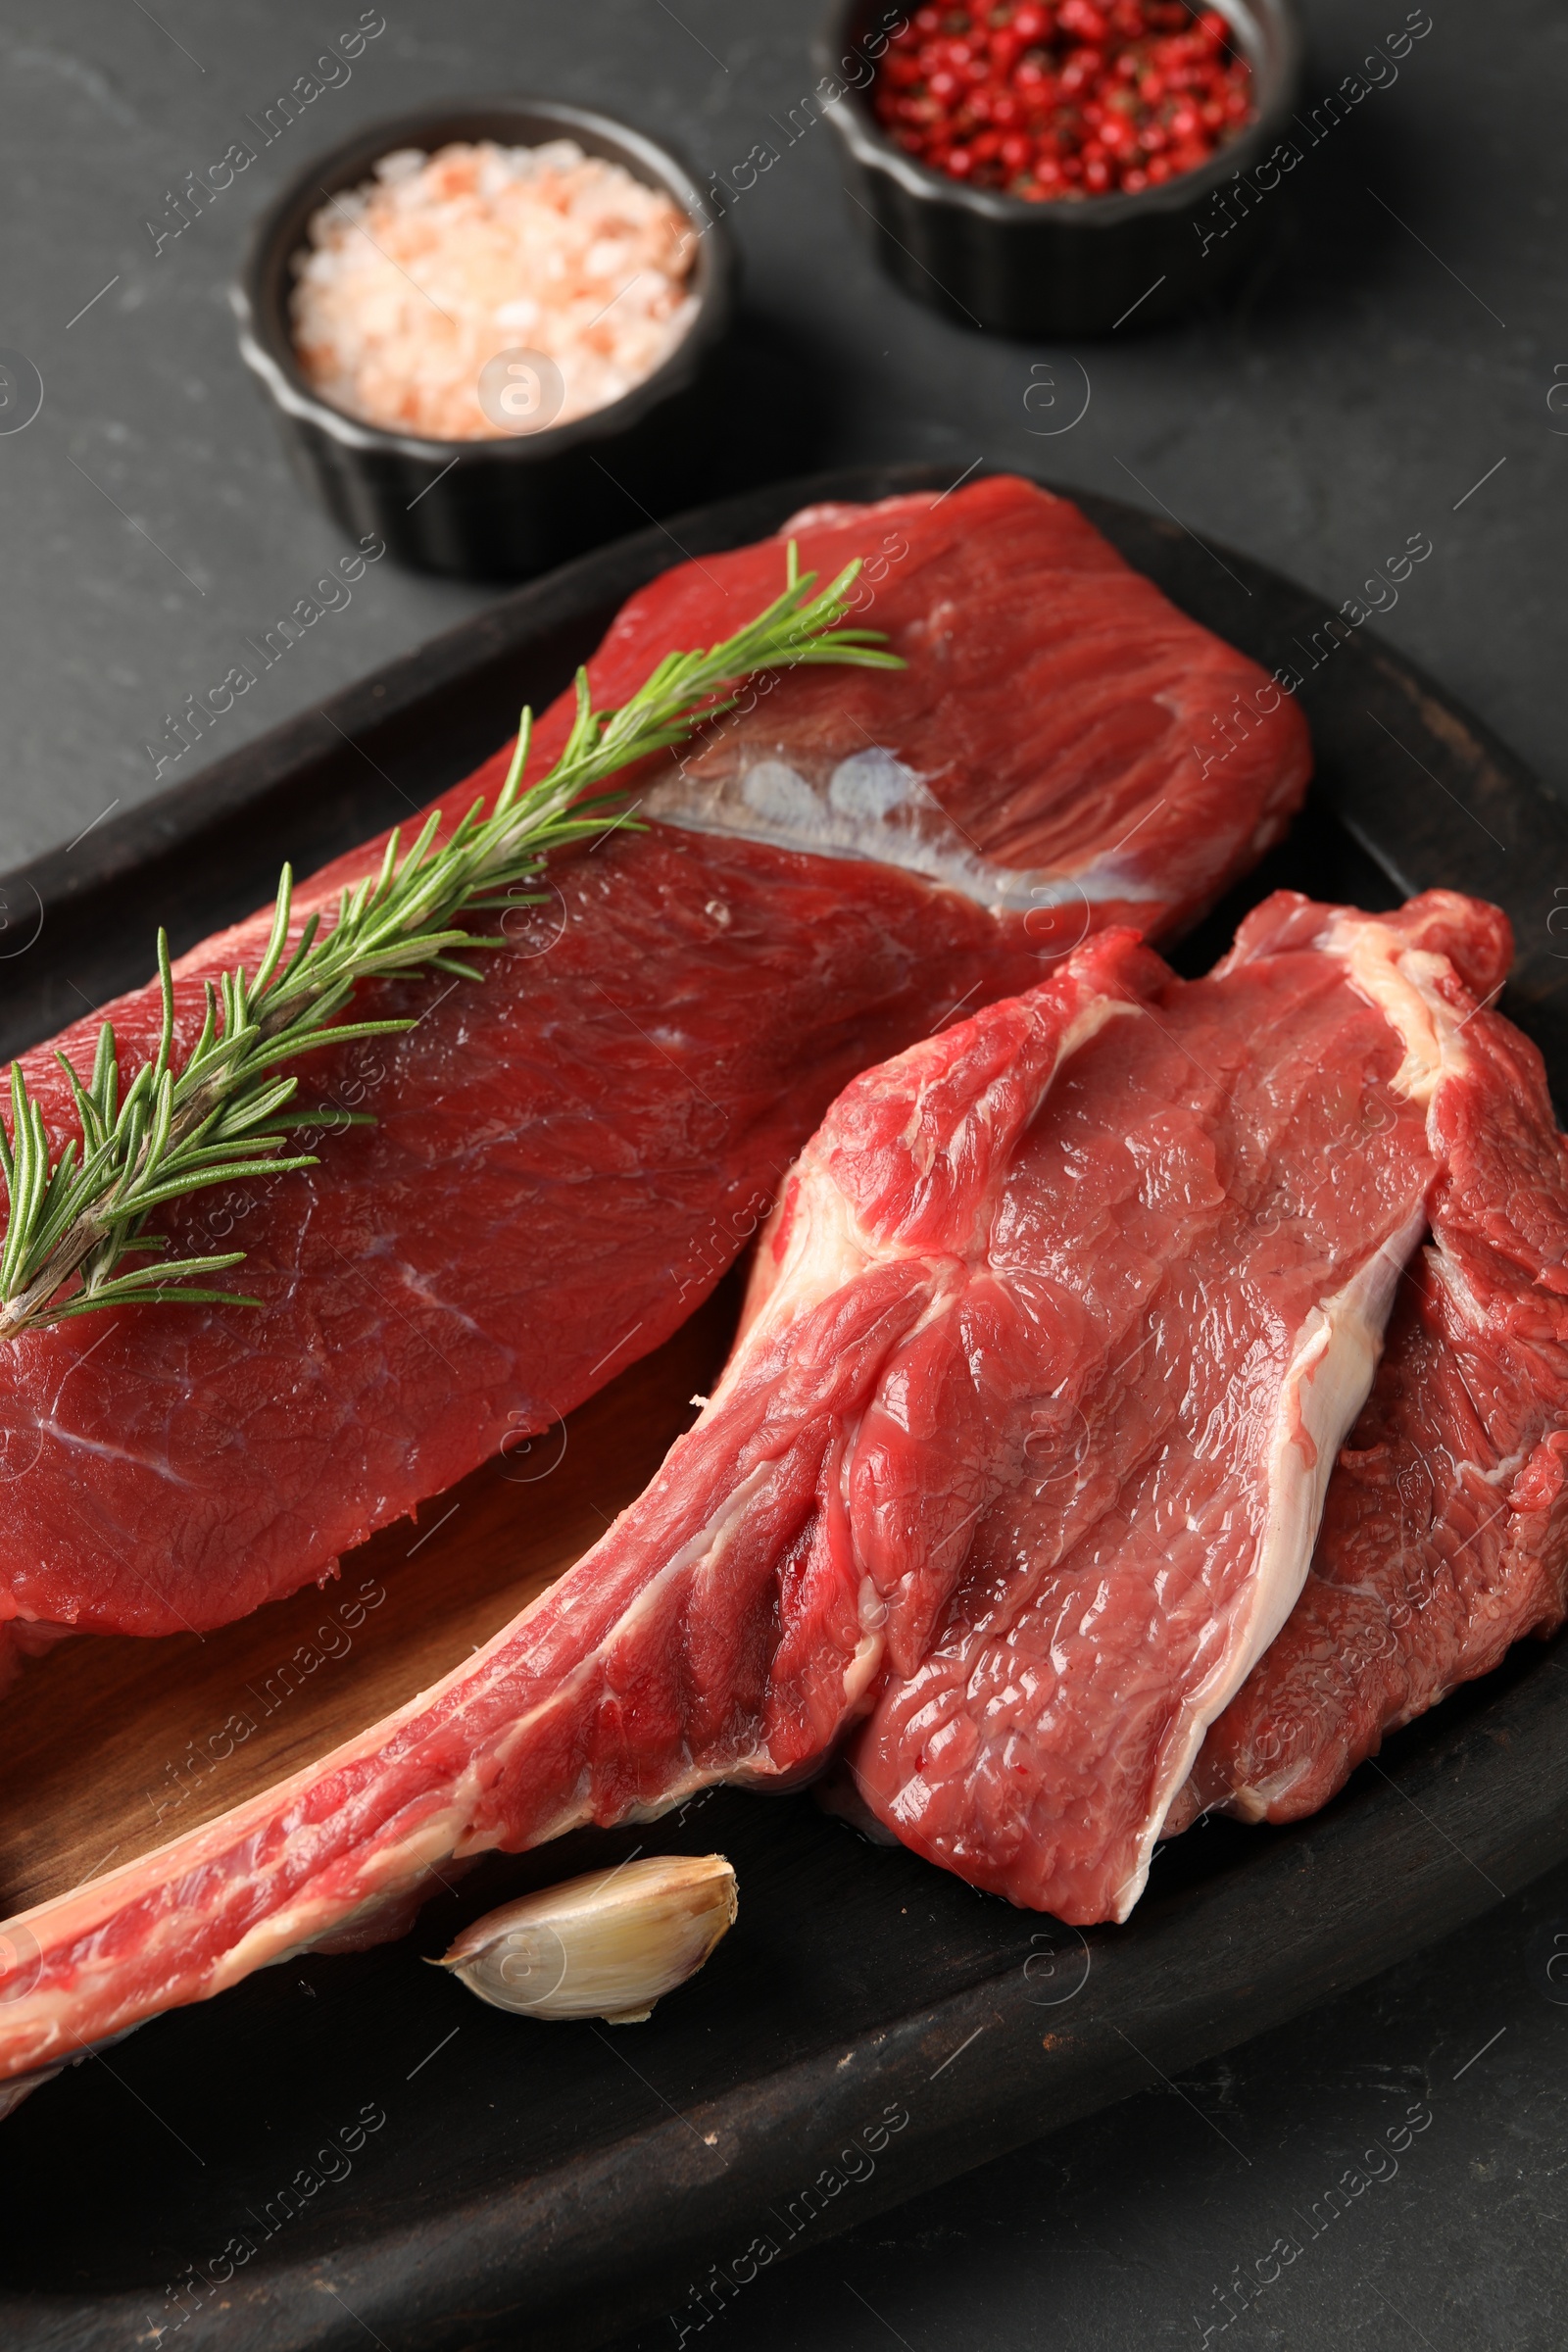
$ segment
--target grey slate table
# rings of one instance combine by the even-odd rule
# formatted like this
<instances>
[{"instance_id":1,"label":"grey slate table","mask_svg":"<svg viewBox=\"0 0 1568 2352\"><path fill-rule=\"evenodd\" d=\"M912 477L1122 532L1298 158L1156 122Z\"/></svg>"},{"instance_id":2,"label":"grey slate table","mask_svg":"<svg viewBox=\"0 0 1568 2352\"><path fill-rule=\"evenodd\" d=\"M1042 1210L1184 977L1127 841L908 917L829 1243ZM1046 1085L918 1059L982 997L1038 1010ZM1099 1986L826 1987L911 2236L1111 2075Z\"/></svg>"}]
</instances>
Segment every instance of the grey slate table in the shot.
<instances>
[{"instance_id":1,"label":"grey slate table","mask_svg":"<svg viewBox=\"0 0 1568 2352\"><path fill-rule=\"evenodd\" d=\"M939 320L884 284L862 252L829 131L803 134L732 213L748 274L726 440L713 450L711 494L820 466L898 457L1014 464L1169 511L1202 541L1237 545L1339 601L1414 530L1437 550L1382 627L1478 710L1568 797L1559 707L1568 462L1568 287L1561 258L1568 16L1544 0L1433 0L1434 31L1308 160L1300 214L1269 268L1222 316L1079 349L988 342ZM721 173L779 129L813 78L805 55L815 0L386 1L384 32L222 201L156 255L144 221L360 12L281 0L8 0L0 14L0 340L42 377L43 408L24 431L0 435L6 760L0 771L0 869L74 840L110 809L149 794L166 713L225 667L339 553L335 529L297 490L235 352L224 293L249 215L308 151L437 94L530 88L621 112ZM1568 1872L1558 1874L1401 1970L1212 2065L764 2275L709 2333L719 2349L1094 2352L1155 2345L1545 2350L1568 2337ZM223 752L474 609L484 592L379 568L229 715L210 749ZM1314 100L1404 19L1400 0L1306 0ZM1414 2099L1433 2121L1331 2225L1324 2192ZM1068 431L1030 387L1084 369L1092 398ZM1229 2282L1261 2259L1278 2279L1245 2305ZM674 2340L667 2325L639 2336L636 2352Z\"/></svg>"}]
</instances>

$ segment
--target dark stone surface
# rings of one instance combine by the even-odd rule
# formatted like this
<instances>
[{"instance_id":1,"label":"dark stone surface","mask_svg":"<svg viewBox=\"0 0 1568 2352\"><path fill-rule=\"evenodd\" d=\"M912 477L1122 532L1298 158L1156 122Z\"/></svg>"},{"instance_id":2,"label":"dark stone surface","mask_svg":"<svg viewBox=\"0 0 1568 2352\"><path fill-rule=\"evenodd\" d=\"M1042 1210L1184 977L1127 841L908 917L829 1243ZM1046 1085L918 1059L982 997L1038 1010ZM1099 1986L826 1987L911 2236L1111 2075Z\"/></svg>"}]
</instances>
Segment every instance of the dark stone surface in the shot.
<instances>
[{"instance_id":1,"label":"dark stone surface","mask_svg":"<svg viewBox=\"0 0 1568 2352\"><path fill-rule=\"evenodd\" d=\"M865 259L830 131L819 123L788 148L782 124L809 88L810 0L561 0L388 3L387 30L213 209L155 257L144 224L188 169L206 165L360 13L275 0L159 0L155 16L114 0L12 0L0 28L0 175L7 220L0 337L41 372L43 411L0 445L9 756L0 787L0 867L71 840L108 808L155 789L146 743L182 696L215 681L339 551L333 530L297 489L235 351L224 292L248 220L308 150L437 94L526 88L619 111L721 172L765 139L786 150L731 215L747 265L744 318L708 495L810 466L901 457L1011 463L1172 511L1200 537L1241 547L1338 601L1418 529L1437 546L1383 627L1530 759L1550 788L1568 797L1557 711L1568 397L1560 254L1568 20L1545 0L1434 6L1435 28L1306 160L1274 260L1230 307L1183 325L1075 349L982 340L897 295ZM1242 2346L1554 2346L1563 2340L1564 2020L1545 1971L1568 1915L1565 1873L1388 1978L1207 2068L762 2278L706 2338L754 2347L1117 2347L1219 2340L1224 2284L1284 2236L1302 2249L1224 2335ZM484 594L380 567L257 686L211 739L216 755L477 607ZM1310 100L1332 88L1406 10L1308 0ZM1431 2127L1314 2238L1312 2207L1414 2097L1430 2100Z\"/></svg>"},{"instance_id":2,"label":"dark stone surface","mask_svg":"<svg viewBox=\"0 0 1568 2352\"><path fill-rule=\"evenodd\" d=\"M918 2352L1125 2352L1222 2344L1239 2352L1556 2352L1568 2335L1568 2282L1562 2249L1568 1957L1568 1871L1559 1871L1407 1965L1218 2060L762 2274L703 2331L686 2339L720 2352L869 2352L900 2342ZM677 2332L666 2323L626 2341L617 2352L663 2352Z\"/></svg>"}]
</instances>

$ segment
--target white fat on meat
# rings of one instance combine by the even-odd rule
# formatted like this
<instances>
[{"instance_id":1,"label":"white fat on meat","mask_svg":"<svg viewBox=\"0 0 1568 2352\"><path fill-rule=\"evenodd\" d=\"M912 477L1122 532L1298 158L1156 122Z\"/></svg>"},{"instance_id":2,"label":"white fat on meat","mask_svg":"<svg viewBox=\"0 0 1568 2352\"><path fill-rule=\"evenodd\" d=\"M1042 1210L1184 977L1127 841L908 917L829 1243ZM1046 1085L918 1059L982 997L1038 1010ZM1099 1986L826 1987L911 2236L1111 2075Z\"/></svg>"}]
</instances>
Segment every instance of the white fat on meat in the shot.
<instances>
[{"instance_id":1,"label":"white fat on meat","mask_svg":"<svg viewBox=\"0 0 1568 2352\"><path fill-rule=\"evenodd\" d=\"M1467 1065L1459 1034L1465 1022L1437 985L1452 975L1448 957L1402 943L1396 929L1358 914L1344 911L1326 928L1319 943L1324 952L1342 957L1353 987L1384 1013L1403 1044L1403 1060L1391 1083L1393 1091L1429 1107L1440 1082L1461 1073Z\"/></svg>"},{"instance_id":2,"label":"white fat on meat","mask_svg":"<svg viewBox=\"0 0 1568 2352\"><path fill-rule=\"evenodd\" d=\"M1235 1612L1224 1652L1209 1677L1192 1693L1180 1730L1163 1759L1139 1855L1139 1868L1125 1886L1119 1916L1125 1920L1144 1890L1152 1854L1171 1805L1189 1776L1205 1734L1282 1629L1298 1599L1308 1573L1330 1480L1339 1452L1372 1390L1397 1283L1426 1231L1424 1211L1381 1247L1341 1290L1312 1310L1302 1327L1283 1380L1267 1448L1266 1510L1257 1562L1242 1608Z\"/></svg>"},{"instance_id":3,"label":"white fat on meat","mask_svg":"<svg viewBox=\"0 0 1568 2352\"><path fill-rule=\"evenodd\" d=\"M641 806L657 820L698 831L732 834L787 850L875 861L918 873L998 912L1160 899L1162 886L1114 854L1098 855L1080 868L1056 872L1009 868L985 858L944 810L927 779L883 746L871 745L837 761L818 784L780 757L763 757L715 771L688 765L674 767L650 790Z\"/></svg>"}]
</instances>

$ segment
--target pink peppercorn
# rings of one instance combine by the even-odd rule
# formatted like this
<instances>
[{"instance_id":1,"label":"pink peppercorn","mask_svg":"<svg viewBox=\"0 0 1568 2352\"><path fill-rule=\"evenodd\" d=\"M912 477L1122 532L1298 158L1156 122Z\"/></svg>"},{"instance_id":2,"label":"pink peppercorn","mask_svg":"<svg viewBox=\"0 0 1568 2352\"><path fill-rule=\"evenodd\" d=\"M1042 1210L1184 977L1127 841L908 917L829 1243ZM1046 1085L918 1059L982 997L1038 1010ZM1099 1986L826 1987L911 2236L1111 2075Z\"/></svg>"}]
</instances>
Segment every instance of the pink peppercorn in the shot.
<instances>
[{"instance_id":1,"label":"pink peppercorn","mask_svg":"<svg viewBox=\"0 0 1568 2352\"><path fill-rule=\"evenodd\" d=\"M1234 46L1232 27L1215 7L1196 15L1180 0L956 0L952 6L920 8L888 47L871 95L877 118L903 147L928 166L976 186L1000 188L1036 202L1115 192L1136 193L1200 166L1254 117L1250 68Z\"/></svg>"}]
</instances>

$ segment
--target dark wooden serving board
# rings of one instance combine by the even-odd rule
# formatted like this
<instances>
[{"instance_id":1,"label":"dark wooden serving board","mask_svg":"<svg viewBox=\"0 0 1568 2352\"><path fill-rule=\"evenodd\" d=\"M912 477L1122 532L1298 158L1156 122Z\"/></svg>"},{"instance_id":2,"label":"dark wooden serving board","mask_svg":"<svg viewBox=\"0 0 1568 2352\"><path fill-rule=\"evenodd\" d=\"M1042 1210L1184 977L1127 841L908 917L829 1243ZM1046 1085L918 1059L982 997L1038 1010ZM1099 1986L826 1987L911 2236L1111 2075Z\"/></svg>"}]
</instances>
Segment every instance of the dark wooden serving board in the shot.
<instances>
[{"instance_id":1,"label":"dark wooden serving board","mask_svg":"<svg viewBox=\"0 0 1568 2352\"><path fill-rule=\"evenodd\" d=\"M499 2344L587 2349L642 2316L672 2315L671 2342L769 2261L1245 2037L1400 1958L1568 1853L1568 1695L1555 1646L1533 1645L1395 1741L1319 1819L1278 1834L1214 1824L1163 1848L1135 1920L1085 1937L1010 1908L824 1818L809 1800L714 1792L655 1826L486 1862L432 1902L412 1938L354 1958L298 1960L161 2021L45 2088L0 2130L0 2341L84 2351L159 2340L277 2352L382 2342L396 2352ZM492 1466L344 1562L342 1577L204 1640L67 1642L0 1702L0 1913L37 1901L195 1825L387 1711L459 1661L582 1549L644 1481L722 1357L735 1305L728 1286L682 1334L571 1418L560 1460ZM458 779L564 683L628 592L671 562L760 536L810 499L877 497L940 479L909 467L800 481L684 517L569 565L79 845L0 881L7 935L0 1052L12 1052L147 974L158 920L181 947L266 899L285 855L303 871ZM1568 1074L1568 939L1551 928L1568 877L1568 820L1488 732L1364 630L1331 641L1328 607L1270 572L1116 503L1083 498L1092 518L1183 607L1267 663L1302 670L1320 775L1293 836L1177 957L1201 969L1249 904L1279 882L1374 906L1439 882L1489 895L1511 912L1522 950L1506 1006L1544 1045L1562 1101ZM741 1922L701 1978L637 2030L537 2025L486 2010L418 1960L506 1894L633 1851L727 1851L740 1872ZM256 1730L221 1765L201 1750L237 1709Z\"/></svg>"}]
</instances>

